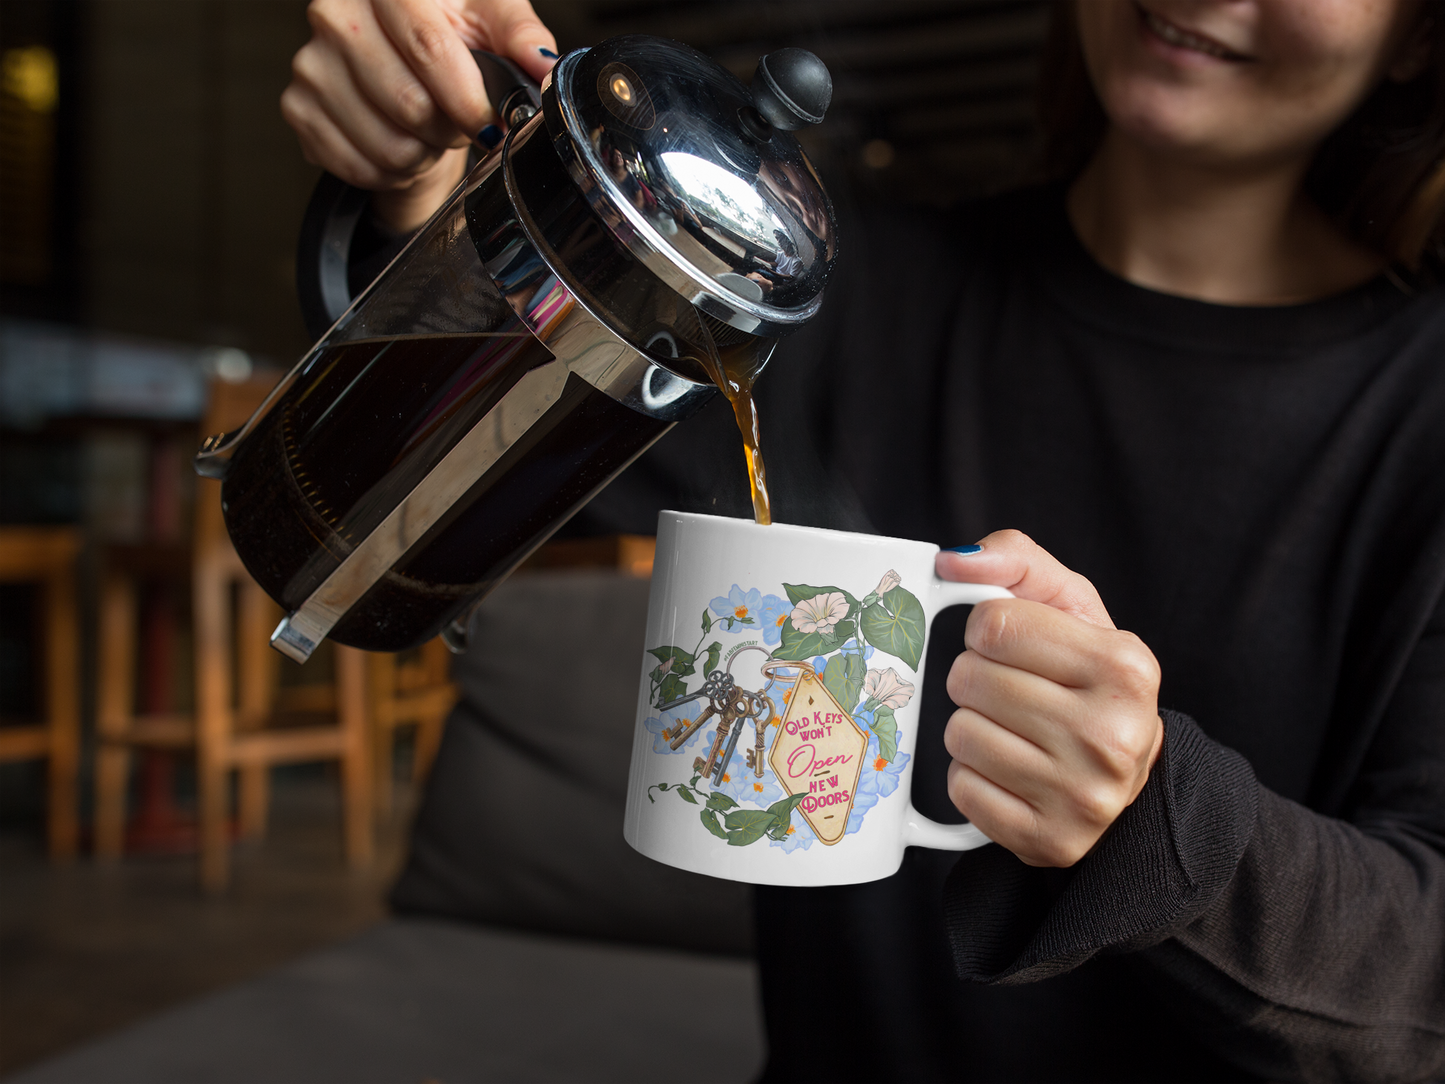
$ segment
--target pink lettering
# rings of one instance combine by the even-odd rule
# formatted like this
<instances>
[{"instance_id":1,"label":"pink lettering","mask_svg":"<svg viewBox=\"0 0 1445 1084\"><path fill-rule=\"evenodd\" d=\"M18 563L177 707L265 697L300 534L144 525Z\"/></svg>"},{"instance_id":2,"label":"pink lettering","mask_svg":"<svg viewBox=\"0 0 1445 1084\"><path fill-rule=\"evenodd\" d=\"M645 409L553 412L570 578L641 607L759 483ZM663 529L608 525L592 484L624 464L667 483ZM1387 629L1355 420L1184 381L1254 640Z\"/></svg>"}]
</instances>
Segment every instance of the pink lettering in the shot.
<instances>
[{"instance_id":1,"label":"pink lettering","mask_svg":"<svg viewBox=\"0 0 1445 1084\"><path fill-rule=\"evenodd\" d=\"M810 742L799 746L789 756L787 762L788 771L791 778L797 778L806 774L812 769L815 756L815 748ZM797 766L799 761L806 756L806 760L801 767Z\"/></svg>"}]
</instances>

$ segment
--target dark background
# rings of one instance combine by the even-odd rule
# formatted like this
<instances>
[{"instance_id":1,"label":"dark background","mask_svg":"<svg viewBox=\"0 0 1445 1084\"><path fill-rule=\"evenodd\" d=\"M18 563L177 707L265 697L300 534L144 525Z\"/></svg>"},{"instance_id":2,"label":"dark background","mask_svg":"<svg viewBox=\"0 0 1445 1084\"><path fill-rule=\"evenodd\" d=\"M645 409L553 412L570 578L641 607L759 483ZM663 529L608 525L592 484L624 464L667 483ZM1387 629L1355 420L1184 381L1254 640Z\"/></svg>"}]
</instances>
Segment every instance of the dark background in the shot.
<instances>
[{"instance_id":1,"label":"dark background","mask_svg":"<svg viewBox=\"0 0 1445 1084\"><path fill-rule=\"evenodd\" d=\"M0 51L41 44L57 56L59 95L53 110L38 115L7 90L0 118L0 248L0 312L201 344L232 346L288 363L308 346L293 297L292 254L298 223L315 176L279 115L277 100L288 80L290 57L309 35L300 0L5 0L0 5ZM835 75L835 103L824 125L804 136L836 200L945 202L1012 183L1027 169L1036 139L1031 83L1047 17L1046 5L1028 0L541 0L535 5L565 51L619 33L644 32L676 38L711 54L747 81L759 54L787 44L817 51Z\"/></svg>"}]
</instances>

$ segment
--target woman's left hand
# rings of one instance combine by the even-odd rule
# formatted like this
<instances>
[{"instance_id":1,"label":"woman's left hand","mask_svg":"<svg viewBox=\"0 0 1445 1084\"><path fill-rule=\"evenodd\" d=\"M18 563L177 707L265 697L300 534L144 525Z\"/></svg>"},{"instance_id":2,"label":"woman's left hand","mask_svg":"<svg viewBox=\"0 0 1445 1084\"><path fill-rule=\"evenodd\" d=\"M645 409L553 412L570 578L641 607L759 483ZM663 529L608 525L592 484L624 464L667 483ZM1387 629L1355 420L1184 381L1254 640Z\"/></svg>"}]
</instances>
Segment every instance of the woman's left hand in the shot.
<instances>
[{"instance_id":1,"label":"woman's left hand","mask_svg":"<svg viewBox=\"0 0 1445 1084\"><path fill-rule=\"evenodd\" d=\"M939 554L937 568L944 579L1004 586L1018 597L977 604L967 622L966 650L953 664L946 687L957 708L946 728L945 743L952 757L948 783L951 800L984 834L1033 866L1069 867L1083 858L1143 787L1162 746L1163 725L1156 705L1161 672L1152 651L1135 635L1116 629L1091 582L1066 568L1022 532L1006 531L988 535L977 555Z\"/></svg>"}]
</instances>

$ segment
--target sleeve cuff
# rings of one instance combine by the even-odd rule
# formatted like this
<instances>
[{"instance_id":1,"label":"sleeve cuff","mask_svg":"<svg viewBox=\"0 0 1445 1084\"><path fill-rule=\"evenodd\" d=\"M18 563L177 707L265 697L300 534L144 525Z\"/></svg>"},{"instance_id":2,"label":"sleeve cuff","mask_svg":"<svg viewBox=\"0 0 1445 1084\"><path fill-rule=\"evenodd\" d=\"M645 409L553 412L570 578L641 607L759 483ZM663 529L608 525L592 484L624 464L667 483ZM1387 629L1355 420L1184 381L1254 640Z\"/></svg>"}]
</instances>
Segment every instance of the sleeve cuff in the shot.
<instances>
[{"instance_id":1,"label":"sleeve cuff","mask_svg":"<svg viewBox=\"0 0 1445 1084\"><path fill-rule=\"evenodd\" d=\"M1031 868L998 845L961 855L945 884L945 920L958 975L968 982L1007 984L1032 982L1071 970L1101 951L1132 951L1160 942L1195 918L1224 890L1253 834L1259 802L1259 787L1248 761L1208 738L1188 715L1164 710L1165 746L1137 800L1122 813L1089 855L1069 872Z\"/></svg>"}]
</instances>

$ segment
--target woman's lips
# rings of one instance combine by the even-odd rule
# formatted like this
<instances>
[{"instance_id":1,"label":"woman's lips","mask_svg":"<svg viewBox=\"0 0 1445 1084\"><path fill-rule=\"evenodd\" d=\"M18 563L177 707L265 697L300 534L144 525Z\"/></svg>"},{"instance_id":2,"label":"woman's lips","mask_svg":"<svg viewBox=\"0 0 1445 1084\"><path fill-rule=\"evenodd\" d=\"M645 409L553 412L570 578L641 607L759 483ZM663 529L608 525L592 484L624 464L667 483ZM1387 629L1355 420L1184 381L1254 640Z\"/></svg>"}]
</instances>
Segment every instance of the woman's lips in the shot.
<instances>
[{"instance_id":1,"label":"woman's lips","mask_svg":"<svg viewBox=\"0 0 1445 1084\"><path fill-rule=\"evenodd\" d=\"M1231 50L1219 42L1194 32L1186 30L1164 19L1141 5L1136 3L1146 30L1167 45L1200 53L1226 61L1245 61L1251 58Z\"/></svg>"}]
</instances>

